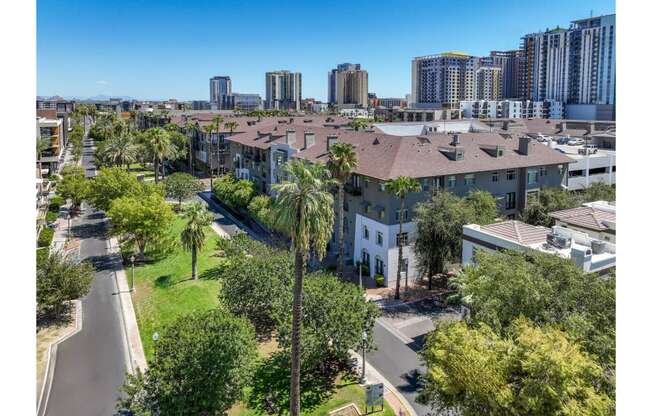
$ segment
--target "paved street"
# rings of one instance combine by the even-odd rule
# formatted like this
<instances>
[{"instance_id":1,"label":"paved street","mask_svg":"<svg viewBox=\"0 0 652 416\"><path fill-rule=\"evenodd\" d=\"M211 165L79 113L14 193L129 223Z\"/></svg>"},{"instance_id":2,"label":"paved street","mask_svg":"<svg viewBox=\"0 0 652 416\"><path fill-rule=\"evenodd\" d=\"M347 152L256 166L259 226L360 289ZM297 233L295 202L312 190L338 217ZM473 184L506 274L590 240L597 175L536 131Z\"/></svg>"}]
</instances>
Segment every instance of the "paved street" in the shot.
<instances>
[{"instance_id":1,"label":"paved street","mask_svg":"<svg viewBox=\"0 0 652 416\"><path fill-rule=\"evenodd\" d=\"M126 350L122 318L113 271L119 264L119 257L107 255L106 220L103 214L86 207L85 212L71 223L73 236L81 239L80 258L90 260L97 269L90 293L82 300L83 310L83 323L82 330L59 345L57 351L51 390L44 414L50 416L70 416L111 415L115 413L115 404L118 397L118 387L123 383L126 370ZM82 164L86 170L86 176L91 177L95 172L92 162L93 149L91 141L87 141L82 159Z\"/></svg>"},{"instance_id":2,"label":"paved street","mask_svg":"<svg viewBox=\"0 0 652 416\"><path fill-rule=\"evenodd\" d=\"M421 363L417 353L423 346L425 335L435 328L432 320L447 319L454 319L458 316L454 311L441 309L433 301L425 300L391 309L383 310L382 316L378 318L374 327L374 339L377 349L367 355L369 363L379 371L410 403L418 415L436 414L431 409L416 402L419 388L419 377L424 374L425 368Z\"/></svg>"}]
</instances>

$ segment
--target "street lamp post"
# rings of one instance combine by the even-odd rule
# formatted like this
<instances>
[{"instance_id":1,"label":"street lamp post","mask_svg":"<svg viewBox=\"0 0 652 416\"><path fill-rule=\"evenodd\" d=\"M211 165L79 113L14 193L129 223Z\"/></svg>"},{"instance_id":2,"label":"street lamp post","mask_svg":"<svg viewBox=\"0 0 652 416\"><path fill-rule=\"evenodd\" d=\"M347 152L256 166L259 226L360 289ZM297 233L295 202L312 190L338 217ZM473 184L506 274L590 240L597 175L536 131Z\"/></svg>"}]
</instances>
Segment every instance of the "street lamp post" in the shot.
<instances>
[{"instance_id":1,"label":"street lamp post","mask_svg":"<svg viewBox=\"0 0 652 416\"><path fill-rule=\"evenodd\" d=\"M360 289L363 290L362 275L362 262L360 262L359 265L359 281Z\"/></svg>"},{"instance_id":2,"label":"street lamp post","mask_svg":"<svg viewBox=\"0 0 652 416\"><path fill-rule=\"evenodd\" d=\"M134 272L135 256L133 255L130 257L131 263L132 268L131 266L132 271L131 276L131 287L130 292L135 292L134 277Z\"/></svg>"},{"instance_id":3,"label":"street lamp post","mask_svg":"<svg viewBox=\"0 0 652 416\"><path fill-rule=\"evenodd\" d=\"M71 222L71 213L68 211L66 216L67 220L68 227L67 232L67 236L66 240L68 241L70 240Z\"/></svg>"},{"instance_id":4,"label":"street lamp post","mask_svg":"<svg viewBox=\"0 0 652 416\"><path fill-rule=\"evenodd\" d=\"M365 330L362 335L363 344L362 345L362 369L360 381L360 384L366 384L367 381L366 376L366 350L367 338L367 334L366 330Z\"/></svg>"}]
</instances>

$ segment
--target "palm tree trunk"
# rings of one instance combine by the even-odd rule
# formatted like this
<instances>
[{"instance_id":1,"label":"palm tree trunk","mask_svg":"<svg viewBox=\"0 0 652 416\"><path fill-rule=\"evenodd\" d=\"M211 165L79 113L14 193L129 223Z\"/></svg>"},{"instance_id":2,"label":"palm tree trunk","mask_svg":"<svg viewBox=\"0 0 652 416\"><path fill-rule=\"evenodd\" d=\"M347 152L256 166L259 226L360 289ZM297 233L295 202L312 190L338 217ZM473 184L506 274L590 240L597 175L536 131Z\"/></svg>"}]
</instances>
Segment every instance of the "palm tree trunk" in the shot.
<instances>
[{"instance_id":1,"label":"palm tree trunk","mask_svg":"<svg viewBox=\"0 0 652 416\"><path fill-rule=\"evenodd\" d=\"M220 156L221 150L219 132L219 126L217 129L217 153L218 173L218 177L221 176L221 161Z\"/></svg>"},{"instance_id":2,"label":"palm tree trunk","mask_svg":"<svg viewBox=\"0 0 652 416\"><path fill-rule=\"evenodd\" d=\"M338 276L343 277L344 261L344 220L345 222L344 213L344 188L342 183L338 183L339 224L338 225L338 246L339 250L338 261Z\"/></svg>"},{"instance_id":3,"label":"palm tree trunk","mask_svg":"<svg viewBox=\"0 0 652 416\"><path fill-rule=\"evenodd\" d=\"M192 259L192 278L193 280L197 280L197 273L196 269L197 259L197 250L195 246L193 246L192 249L192 255L191 253Z\"/></svg>"},{"instance_id":4,"label":"palm tree trunk","mask_svg":"<svg viewBox=\"0 0 652 416\"><path fill-rule=\"evenodd\" d=\"M213 157L212 150L212 138L210 134L209 135L209 153L208 157L209 165L209 177L210 189L212 192L213 186L213 168L212 159L213 161L212 155Z\"/></svg>"},{"instance_id":5,"label":"palm tree trunk","mask_svg":"<svg viewBox=\"0 0 652 416\"><path fill-rule=\"evenodd\" d=\"M188 162L189 171L191 175L194 175L194 172L192 162L192 138L189 137L188 139L188 143L189 147Z\"/></svg>"},{"instance_id":6,"label":"palm tree trunk","mask_svg":"<svg viewBox=\"0 0 652 416\"><path fill-rule=\"evenodd\" d=\"M159 157L155 156L154 161L154 175L155 183L158 183L158 158Z\"/></svg>"},{"instance_id":7,"label":"palm tree trunk","mask_svg":"<svg viewBox=\"0 0 652 416\"><path fill-rule=\"evenodd\" d=\"M300 249L295 249L295 282L293 292L292 327L291 352L291 380L290 403L291 416L300 416L300 335L302 299L302 284L304 272L304 256Z\"/></svg>"},{"instance_id":8,"label":"palm tree trunk","mask_svg":"<svg viewBox=\"0 0 652 416\"><path fill-rule=\"evenodd\" d=\"M404 200L405 199L401 198L400 210L399 221L399 227L398 250L398 262L396 284L395 299L400 299L400 276L402 264L403 255L402 250L402 238L403 212Z\"/></svg>"}]
</instances>

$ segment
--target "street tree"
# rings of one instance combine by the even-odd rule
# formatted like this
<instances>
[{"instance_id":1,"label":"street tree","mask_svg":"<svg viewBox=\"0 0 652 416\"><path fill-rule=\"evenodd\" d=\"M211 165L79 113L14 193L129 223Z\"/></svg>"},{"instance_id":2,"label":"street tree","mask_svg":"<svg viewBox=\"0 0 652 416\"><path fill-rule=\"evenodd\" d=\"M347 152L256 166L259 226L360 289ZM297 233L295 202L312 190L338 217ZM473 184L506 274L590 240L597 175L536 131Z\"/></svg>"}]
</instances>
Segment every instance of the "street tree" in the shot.
<instances>
[{"instance_id":1,"label":"street tree","mask_svg":"<svg viewBox=\"0 0 652 416\"><path fill-rule=\"evenodd\" d=\"M293 159L284 165L284 172L288 180L272 186L277 193L276 214L276 224L290 236L294 252L295 274L292 308L291 365L291 375L290 412L292 416L300 416L300 341L302 290L306 257L311 247L318 258L324 257L327 244L331 237L334 220L333 207L333 197L328 190L330 179L327 171L322 165L310 163L300 159Z\"/></svg>"},{"instance_id":2,"label":"street tree","mask_svg":"<svg viewBox=\"0 0 652 416\"><path fill-rule=\"evenodd\" d=\"M40 315L51 315L55 318L59 318L66 302L83 297L89 292L94 275L94 267L87 262L80 262L60 251L49 252L42 250L45 254L37 257L36 290L37 309Z\"/></svg>"},{"instance_id":3,"label":"street tree","mask_svg":"<svg viewBox=\"0 0 652 416\"><path fill-rule=\"evenodd\" d=\"M167 177L164 182L166 193L167 196L178 201L178 209L181 209L181 205L182 201L189 199L198 192L203 191L203 186L201 182L193 176L187 173L179 172L175 172Z\"/></svg>"},{"instance_id":4,"label":"street tree","mask_svg":"<svg viewBox=\"0 0 652 416\"><path fill-rule=\"evenodd\" d=\"M186 206L183 212L183 216L187 221L185 226L180 235L181 242L184 248L191 252L192 278L194 280L198 279L196 270L197 260L197 253L203 248L206 238L205 228L209 226L214 217L208 212L203 204L199 202L195 202Z\"/></svg>"},{"instance_id":5,"label":"street tree","mask_svg":"<svg viewBox=\"0 0 652 416\"><path fill-rule=\"evenodd\" d=\"M138 248L141 260L144 260L145 254L145 250L148 244L163 236L165 232L169 227L174 217L172 210L162 197L157 193L152 193L145 195L136 197L132 196L123 196L112 201L107 215L111 220L113 233L119 235L126 236L132 238Z\"/></svg>"},{"instance_id":6,"label":"street tree","mask_svg":"<svg viewBox=\"0 0 652 416\"><path fill-rule=\"evenodd\" d=\"M595 274L582 272L571 260L536 252L526 253L514 251L490 252L479 250L475 256L475 267L467 267L451 281L452 286L458 290L460 298L470 307L472 319L486 323L494 330L502 333L516 318L523 316L540 325L547 324L558 325L581 343L582 347L591 354L595 354L605 369L610 370L615 363L615 279L610 277L602 278Z\"/></svg>"},{"instance_id":7,"label":"street tree","mask_svg":"<svg viewBox=\"0 0 652 416\"><path fill-rule=\"evenodd\" d=\"M127 382L121 387L125 395L118 400L117 411L133 414L170 415L223 415L242 397L243 389L250 381L257 353L253 327L246 319L234 316L220 309L184 315L165 328L155 345L153 359L148 361L148 368L144 374L139 372L135 375L127 374Z\"/></svg>"},{"instance_id":8,"label":"street tree","mask_svg":"<svg viewBox=\"0 0 652 416\"><path fill-rule=\"evenodd\" d=\"M387 191L400 200L399 223L399 237L397 242L398 248L398 263L396 280L395 299L400 299L400 282L401 272L403 269L403 246L407 241L403 237L403 223L407 218L407 212L405 208L405 199L409 193L419 192L422 189L419 183L415 178L404 176L400 176L389 181L387 185ZM407 292L407 273L406 275L405 289Z\"/></svg>"},{"instance_id":9,"label":"street tree","mask_svg":"<svg viewBox=\"0 0 652 416\"><path fill-rule=\"evenodd\" d=\"M328 152L328 159L327 166L331 174L337 185L338 193L338 247L339 251L337 272L339 276L343 276L344 264L344 201L345 195L344 190L344 186L357 166L357 157L353 145L346 143L335 143Z\"/></svg>"},{"instance_id":10,"label":"street tree","mask_svg":"<svg viewBox=\"0 0 652 416\"><path fill-rule=\"evenodd\" d=\"M166 130L160 127L149 128L145 133L145 142L153 156L155 182L158 183L159 177L159 166L163 165L165 160L166 159L174 154L174 149L171 142L169 134ZM165 170L163 167L163 178L165 175Z\"/></svg>"},{"instance_id":11,"label":"street tree","mask_svg":"<svg viewBox=\"0 0 652 416\"><path fill-rule=\"evenodd\" d=\"M110 166L124 167L125 166L128 168L130 164L135 163L137 148L135 145L131 136L126 132L112 136L103 144L102 151L103 154L98 157Z\"/></svg>"},{"instance_id":12,"label":"street tree","mask_svg":"<svg viewBox=\"0 0 652 416\"><path fill-rule=\"evenodd\" d=\"M550 327L538 328L524 318L519 318L510 325L507 336L502 337L483 323L472 329L465 322L443 323L428 337L421 355L428 369L419 400L440 410L448 410L464 415L497 415L517 414L540 415L567 415L572 414L603 415L614 414L614 401L602 391L603 373L599 365L562 331Z\"/></svg>"},{"instance_id":13,"label":"street tree","mask_svg":"<svg viewBox=\"0 0 652 416\"><path fill-rule=\"evenodd\" d=\"M432 277L436 274L443 273L446 262L458 258L461 253L461 241L463 225L471 222L474 212L462 199L446 191L441 191L432 196L429 200L416 205L414 219L417 235L414 245L414 250L418 269L421 274L427 274L429 281L429 289L432 289Z\"/></svg>"},{"instance_id":14,"label":"street tree","mask_svg":"<svg viewBox=\"0 0 652 416\"><path fill-rule=\"evenodd\" d=\"M90 188L88 198L89 201L97 210L108 211L113 200L125 196L136 196L140 194L142 190L142 185L135 177L127 172L123 169L115 167L109 168L105 167L100 169L98 174L91 180Z\"/></svg>"},{"instance_id":15,"label":"street tree","mask_svg":"<svg viewBox=\"0 0 652 416\"><path fill-rule=\"evenodd\" d=\"M489 192L481 190L474 190L468 194L464 201L464 202L472 211L472 220L474 224L485 225L495 222L498 215L496 200Z\"/></svg>"},{"instance_id":16,"label":"street tree","mask_svg":"<svg viewBox=\"0 0 652 416\"><path fill-rule=\"evenodd\" d=\"M67 200L71 200L71 213L77 212L81 205L81 204L87 196L89 191L89 182L85 177L83 168L69 165L62 170L63 179L57 184L57 193Z\"/></svg>"},{"instance_id":17,"label":"street tree","mask_svg":"<svg viewBox=\"0 0 652 416\"><path fill-rule=\"evenodd\" d=\"M561 188L555 188L549 187L543 189L534 195L529 197L522 216L524 221L532 225L537 225L549 227L554 224L554 220L548 216L548 213L555 211L577 207L580 203L580 199L574 194Z\"/></svg>"}]
</instances>

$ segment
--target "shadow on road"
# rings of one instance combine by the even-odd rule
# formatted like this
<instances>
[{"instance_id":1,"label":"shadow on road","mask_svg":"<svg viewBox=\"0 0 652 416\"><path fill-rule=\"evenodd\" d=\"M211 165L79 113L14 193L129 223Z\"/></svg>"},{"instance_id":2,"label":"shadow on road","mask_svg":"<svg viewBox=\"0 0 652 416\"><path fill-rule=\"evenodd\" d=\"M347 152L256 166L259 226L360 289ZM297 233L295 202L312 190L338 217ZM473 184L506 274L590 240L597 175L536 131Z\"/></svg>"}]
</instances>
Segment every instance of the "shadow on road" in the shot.
<instances>
[{"instance_id":1,"label":"shadow on road","mask_svg":"<svg viewBox=\"0 0 652 416\"><path fill-rule=\"evenodd\" d=\"M404 374L400 377L408 383L403 385L397 386L397 389L405 393L412 393L416 392L422 388L421 377L421 373L416 369Z\"/></svg>"}]
</instances>

